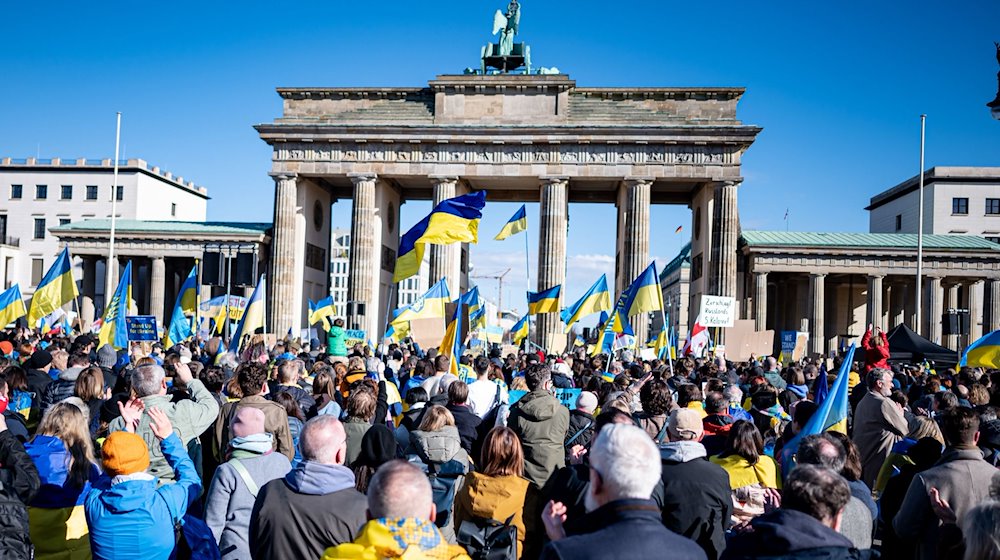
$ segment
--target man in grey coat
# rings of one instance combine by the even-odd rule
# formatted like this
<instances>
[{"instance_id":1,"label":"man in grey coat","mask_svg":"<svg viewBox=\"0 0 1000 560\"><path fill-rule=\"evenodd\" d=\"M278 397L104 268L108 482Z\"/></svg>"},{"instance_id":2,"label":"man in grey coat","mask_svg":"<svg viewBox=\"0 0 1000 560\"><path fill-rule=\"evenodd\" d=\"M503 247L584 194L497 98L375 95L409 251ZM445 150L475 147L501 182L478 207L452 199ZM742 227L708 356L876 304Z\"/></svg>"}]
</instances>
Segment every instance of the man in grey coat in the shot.
<instances>
[{"instance_id":1,"label":"man in grey coat","mask_svg":"<svg viewBox=\"0 0 1000 560\"><path fill-rule=\"evenodd\" d=\"M871 489L883 464L895 444L907 435L908 427L901 406L888 398L892 390L892 373L888 370L876 368L867 373L866 380L868 392L859 403L855 412L853 439L859 449L862 465L862 481Z\"/></svg>"},{"instance_id":2,"label":"man in grey coat","mask_svg":"<svg viewBox=\"0 0 1000 560\"><path fill-rule=\"evenodd\" d=\"M941 524L931 505L932 499L939 500L954 512L956 524L961 526L964 516L970 509L989 497L990 484L998 469L985 461L977 445L979 437L979 418L972 409L961 407L947 412L942 416L940 424L947 446L941 458L935 466L916 475L909 487L899 511L893 521L893 527L900 538L917 540L917 558L929 560L936 558L941 528Z\"/></svg>"}]
</instances>

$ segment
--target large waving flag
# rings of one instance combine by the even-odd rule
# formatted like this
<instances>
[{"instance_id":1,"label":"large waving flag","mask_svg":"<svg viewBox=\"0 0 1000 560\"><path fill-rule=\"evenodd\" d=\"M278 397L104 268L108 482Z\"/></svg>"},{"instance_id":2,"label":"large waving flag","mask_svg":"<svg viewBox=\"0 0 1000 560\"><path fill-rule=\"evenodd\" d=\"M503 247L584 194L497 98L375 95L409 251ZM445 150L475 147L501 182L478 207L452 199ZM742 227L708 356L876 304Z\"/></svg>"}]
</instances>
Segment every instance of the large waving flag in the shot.
<instances>
[{"instance_id":1,"label":"large waving flag","mask_svg":"<svg viewBox=\"0 0 1000 560\"><path fill-rule=\"evenodd\" d=\"M124 270L116 290L105 309L99 334L98 348L110 343L115 349L128 347L127 329L125 320L132 297L132 285L131 280L132 272L130 260Z\"/></svg>"},{"instance_id":2,"label":"large waving flag","mask_svg":"<svg viewBox=\"0 0 1000 560\"><path fill-rule=\"evenodd\" d=\"M393 282L399 282L418 273L423 257L426 244L445 245L458 242L478 243L478 225L486 199L486 191L477 191L472 193L445 200L436 205L430 214L415 225L401 237L398 252L398 256L393 276Z\"/></svg>"},{"instance_id":3,"label":"large waving flag","mask_svg":"<svg viewBox=\"0 0 1000 560\"><path fill-rule=\"evenodd\" d=\"M309 299L309 315L308 320L310 325L322 322L324 330L330 330L330 324L328 318L335 316L335 308L332 296L328 296L314 303Z\"/></svg>"},{"instance_id":4,"label":"large waving flag","mask_svg":"<svg viewBox=\"0 0 1000 560\"><path fill-rule=\"evenodd\" d=\"M446 304L451 301L446 278L442 278L427 291L415 300L412 304L401 309L399 313L391 322L393 324L406 323L412 320L419 319L446 317Z\"/></svg>"},{"instance_id":5,"label":"large waving flag","mask_svg":"<svg viewBox=\"0 0 1000 560\"><path fill-rule=\"evenodd\" d=\"M530 315L524 315L518 322L514 324L511 330L511 333L514 344L519 346L521 343L529 334L530 325L529 320Z\"/></svg>"},{"instance_id":6,"label":"large waving flag","mask_svg":"<svg viewBox=\"0 0 1000 560\"><path fill-rule=\"evenodd\" d=\"M266 315L265 312L265 292L266 292L264 276L262 274L248 302L238 326L230 340L229 351L235 353L239 351L242 341L245 336L249 337L259 328L263 328Z\"/></svg>"},{"instance_id":7,"label":"large waving flag","mask_svg":"<svg viewBox=\"0 0 1000 560\"><path fill-rule=\"evenodd\" d=\"M630 317L645 312L653 312L662 310L664 306L661 288L659 282L659 277L656 270L655 262L653 262L639 275L623 293L624 303L622 307L624 314L619 320L626 321Z\"/></svg>"},{"instance_id":8,"label":"large waving flag","mask_svg":"<svg viewBox=\"0 0 1000 560\"><path fill-rule=\"evenodd\" d=\"M28 324L34 326L38 320L76 298L78 294L75 282L72 276L72 263L68 248L64 248L40 282L33 294L28 315Z\"/></svg>"},{"instance_id":9,"label":"large waving flag","mask_svg":"<svg viewBox=\"0 0 1000 560\"><path fill-rule=\"evenodd\" d=\"M847 433L848 398L849 392L848 381L856 346L852 344L846 355L835 380L826 397L813 415L800 432L789 441L782 449L781 456L782 473L785 477L794 466L794 458L802 438L828 431Z\"/></svg>"},{"instance_id":10,"label":"large waving flag","mask_svg":"<svg viewBox=\"0 0 1000 560\"><path fill-rule=\"evenodd\" d=\"M560 317L565 324L565 332L570 332L571 326L585 316L604 311L610 311L612 307L606 276L602 275L577 302L567 308L562 310Z\"/></svg>"},{"instance_id":11,"label":"large waving flag","mask_svg":"<svg viewBox=\"0 0 1000 560\"><path fill-rule=\"evenodd\" d=\"M558 312L561 288L561 284L540 292L527 292L529 315L543 313Z\"/></svg>"},{"instance_id":12,"label":"large waving flag","mask_svg":"<svg viewBox=\"0 0 1000 560\"><path fill-rule=\"evenodd\" d=\"M986 335L971 344L965 351L958 366L962 367L981 367L995 369L1000 369L1000 330L996 330Z\"/></svg>"},{"instance_id":13,"label":"large waving flag","mask_svg":"<svg viewBox=\"0 0 1000 560\"><path fill-rule=\"evenodd\" d=\"M19 318L25 316L27 312L20 292L19 285L15 283L0 295L0 329Z\"/></svg>"},{"instance_id":14,"label":"large waving flag","mask_svg":"<svg viewBox=\"0 0 1000 560\"><path fill-rule=\"evenodd\" d=\"M499 241L526 230L527 226L526 209L524 204L519 209L509 220L503 227L500 232L496 235L495 240Z\"/></svg>"},{"instance_id":15,"label":"large waving flag","mask_svg":"<svg viewBox=\"0 0 1000 560\"><path fill-rule=\"evenodd\" d=\"M188 339L192 336L192 322L187 315L197 315L199 287L197 275L197 266L195 266L182 284L179 291L171 317L169 327L163 341L165 348L169 348L176 344Z\"/></svg>"}]
</instances>

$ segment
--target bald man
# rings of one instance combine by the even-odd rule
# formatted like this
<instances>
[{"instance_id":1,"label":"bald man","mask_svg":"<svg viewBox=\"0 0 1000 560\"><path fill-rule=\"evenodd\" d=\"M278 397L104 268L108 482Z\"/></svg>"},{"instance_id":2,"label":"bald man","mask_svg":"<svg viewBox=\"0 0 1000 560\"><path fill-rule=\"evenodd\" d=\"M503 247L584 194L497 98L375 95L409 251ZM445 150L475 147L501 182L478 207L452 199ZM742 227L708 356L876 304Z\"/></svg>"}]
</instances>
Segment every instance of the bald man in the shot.
<instances>
[{"instance_id":1,"label":"bald man","mask_svg":"<svg viewBox=\"0 0 1000 560\"><path fill-rule=\"evenodd\" d=\"M343 425L332 415L321 415L306 423L300 435L300 446L303 460L283 478L273 480L262 487L257 496L251 518L249 534L250 548L253 558L319 558L326 548L354 540L365 523L366 497L355 489L354 473L343 464L346 456L346 435Z\"/></svg>"}]
</instances>

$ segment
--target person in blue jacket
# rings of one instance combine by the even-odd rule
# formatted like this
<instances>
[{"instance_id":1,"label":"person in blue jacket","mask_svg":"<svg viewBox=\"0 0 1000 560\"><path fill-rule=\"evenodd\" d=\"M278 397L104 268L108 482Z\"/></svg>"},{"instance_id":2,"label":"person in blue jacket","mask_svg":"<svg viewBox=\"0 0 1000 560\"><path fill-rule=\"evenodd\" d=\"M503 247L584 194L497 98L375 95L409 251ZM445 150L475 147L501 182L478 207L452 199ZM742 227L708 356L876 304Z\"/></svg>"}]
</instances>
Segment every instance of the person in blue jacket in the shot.
<instances>
[{"instance_id":1,"label":"person in blue jacket","mask_svg":"<svg viewBox=\"0 0 1000 560\"><path fill-rule=\"evenodd\" d=\"M134 433L143 409L141 401L134 399L126 405L118 404L128 431L112 433L103 443L101 453L105 475L95 483L85 502L86 519L89 526L93 558L97 560L167 560L175 548L175 527L191 503L201 493L201 483L193 463L165 413L156 407L147 411L152 420L151 429L159 441L164 458L175 472L176 483L157 486L157 479L146 472L150 463L149 450L142 438Z\"/></svg>"}]
</instances>

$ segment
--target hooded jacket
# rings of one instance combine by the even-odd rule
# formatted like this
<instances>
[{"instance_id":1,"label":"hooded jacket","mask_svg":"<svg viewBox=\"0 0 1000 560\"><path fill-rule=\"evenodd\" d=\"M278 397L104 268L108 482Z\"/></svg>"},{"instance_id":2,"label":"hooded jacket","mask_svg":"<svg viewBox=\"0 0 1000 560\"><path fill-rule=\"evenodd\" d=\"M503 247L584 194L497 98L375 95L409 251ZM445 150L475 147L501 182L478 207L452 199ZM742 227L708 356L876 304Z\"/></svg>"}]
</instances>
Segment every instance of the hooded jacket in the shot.
<instances>
[{"instance_id":1,"label":"hooded jacket","mask_svg":"<svg viewBox=\"0 0 1000 560\"><path fill-rule=\"evenodd\" d=\"M462 522L476 518L483 519L492 519L502 523L513 516L512 524L517 530L517 541L518 558L522 555L525 532L523 513L525 497L529 484L527 480L517 476L492 477L478 472L468 474L464 485L456 495L454 508L456 529L461 527Z\"/></svg>"},{"instance_id":2,"label":"hooded jacket","mask_svg":"<svg viewBox=\"0 0 1000 560\"><path fill-rule=\"evenodd\" d=\"M0 431L0 560L30 560L32 556L32 546L29 534L29 519L26 505L39 489L40 482L37 470L18 439L8 430Z\"/></svg>"},{"instance_id":3,"label":"hooded jacket","mask_svg":"<svg viewBox=\"0 0 1000 560\"><path fill-rule=\"evenodd\" d=\"M156 478L138 478L114 484L111 478L104 476L97 481L85 500L86 519L90 529L91 547L94 559L136 560L167 560L175 547L175 526L184 515L193 499L201 493L201 484L193 463L188 455L180 438L175 433L160 442L161 455L175 472L176 483L157 486Z\"/></svg>"},{"instance_id":4,"label":"hooded jacket","mask_svg":"<svg viewBox=\"0 0 1000 560\"><path fill-rule=\"evenodd\" d=\"M527 393L511 406L507 424L521 440L524 449L525 477L538 488L542 487L555 470L565 465L565 454L563 446L569 426L569 411L559 400L544 390L537 389Z\"/></svg>"},{"instance_id":5,"label":"hooded jacket","mask_svg":"<svg viewBox=\"0 0 1000 560\"><path fill-rule=\"evenodd\" d=\"M780 559L807 558L811 560L858 560L871 558L873 553L869 550L860 551L852 547L851 541L807 514L793 510L779 509L773 512L759 516L752 521L753 531L738 534L732 538L722 556L723 560L751 559L766 558L775 560Z\"/></svg>"},{"instance_id":6,"label":"hooded jacket","mask_svg":"<svg viewBox=\"0 0 1000 560\"><path fill-rule=\"evenodd\" d=\"M440 429L432 432L417 430L410 433L411 443L418 457L428 466L439 466L447 462L454 460L462 464L465 470L468 471L469 465L469 456L461 444L461 438L456 427L446 425Z\"/></svg>"},{"instance_id":7,"label":"hooded jacket","mask_svg":"<svg viewBox=\"0 0 1000 560\"><path fill-rule=\"evenodd\" d=\"M326 548L353 541L366 521L367 498L355 489L355 478L351 470L341 465L330 465L304 460L283 478L272 480L262 487L254 504L250 519L249 536L249 549L253 558L283 558L308 559L319 558Z\"/></svg>"},{"instance_id":8,"label":"hooded jacket","mask_svg":"<svg viewBox=\"0 0 1000 560\"><path fill-rule=\"evenodd\" d=\"M327 350L329 355L334 356L347 356L346 339L346 332L341 326L332 326L328 332L327 337Z\"/></svg>"},{"instance_id":9,"label":"hooded jacket","mask_svg":"<svg viewBox=\"0 0 1000 560\"><path fill-rule=\"evenodd\" d=\"M667 528L696 542L704 551L709 560L716 560L726 547L725 532L730 523L733 508L732 503L729 475L723 468L707 460L705 447L696 441L678 441L660 445L662 469L663 498L662 521Z\"/></svg>"},{"instance_id":10,"label":"hooded jacket","mask_svg":"<svg viewBox=\"0 0 1000 560\"><path fill-rule=\"evenodd\" d=\"M40 406L40 411L42 415L54 404L59 402L67 398L74 396L75 383L80 374L85 368L82 367L73 367L60 372L57 378L50 383L46 385L41 397Z\"/></svg>"},{"instance_id":11,"label":"hooded jacket","mask_svg":"<svg viewBox=\"0 0 1000 560\"><path fill-rule=\"evenodd\" d=\"M363 528L360 535L354 542L341 544L327 549L323 555L321 560L469 560L469 556L459 545L448 544L434 524L428 521L407 518L401 519L392 519L380 518L368 522Z\"/></svg>"}]
</instances>

